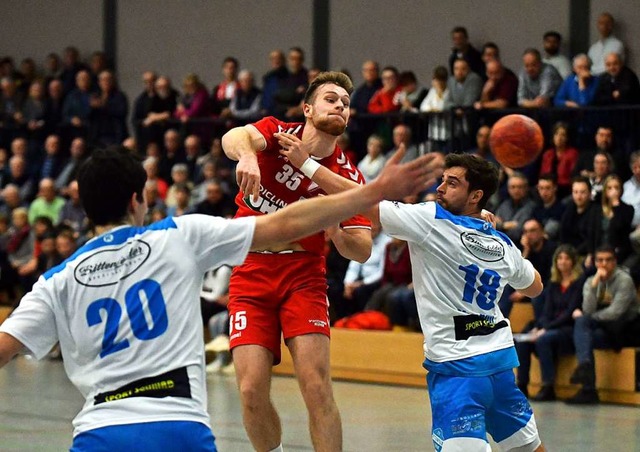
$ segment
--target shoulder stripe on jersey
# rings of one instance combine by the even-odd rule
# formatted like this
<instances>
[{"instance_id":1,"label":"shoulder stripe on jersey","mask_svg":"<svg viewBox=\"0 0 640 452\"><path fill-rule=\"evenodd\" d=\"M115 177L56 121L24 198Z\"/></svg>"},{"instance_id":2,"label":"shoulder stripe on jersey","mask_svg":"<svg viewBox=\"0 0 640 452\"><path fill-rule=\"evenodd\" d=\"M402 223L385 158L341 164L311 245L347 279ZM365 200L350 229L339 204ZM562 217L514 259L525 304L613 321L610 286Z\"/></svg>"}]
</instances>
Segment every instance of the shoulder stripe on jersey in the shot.
<instances>
[{"instance_id":1,"label":"shoulder stripe on jersey","mask_svg":"<svg viewBox=\"0 0 640 452\"><path fill-rule=\"evenodd\" d=\"M454 215L436 203L435 204L436 208L435 219L440 219L449 221L457 225L482 233L500 238L506 242L510 246L514 245L511 240L504 232L497 231L486 222L482 220L470 217Z\"/></svg>"},{"instance_id":2,"label":"shoulder stripe on jersey","mask_svg":"<svg viewBox=\"0 0 640 452\"><path fill-rule=\"evenodd\" d=\"M76 259L83 254L105 246L114 246L123 244L130 238L150 230L156 231L161 230L176 229L177 226L172 217L168 217L160 221L151 224L147 226L139 227L132 226L120 228L114 231L106 233L90 241L80 248L71 256L57 266L53 267L42 275L47 280L64 269L67 263Z\"/></svg>"}]
</instances>

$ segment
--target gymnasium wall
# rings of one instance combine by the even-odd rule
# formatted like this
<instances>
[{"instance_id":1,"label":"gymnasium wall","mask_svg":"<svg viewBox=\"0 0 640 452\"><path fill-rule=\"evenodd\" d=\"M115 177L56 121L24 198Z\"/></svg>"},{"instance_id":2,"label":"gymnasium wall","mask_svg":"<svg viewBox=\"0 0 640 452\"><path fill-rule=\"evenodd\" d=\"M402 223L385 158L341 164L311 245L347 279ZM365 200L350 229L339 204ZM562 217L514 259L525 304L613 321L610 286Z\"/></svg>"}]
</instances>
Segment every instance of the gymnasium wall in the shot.
<instances>
[{"instance_id":1,"label":"gymnasium wall","mask_svg":"<svg viewBox=\"0 0 640 452\"><path fill-rule=\"evenodd\" d=\"M117 65L120 84L131 100L141 91L141 71L154 69L171 77L178 89L186 72L197 72L208 87L220 78L220 67L224 56L235 55L243 67L252 70L260 77L268 68L268 51L277 48L285 50L295 44L307 51L307 66L311 66L313 0L215 0L117 0ZM451 44L450 31L456 25L467 26L472 43L477 47L491 39L500 46L505 64L517 71L521 67L521 52L528 46L541 46L542 33L553 28L568 38L570 25L569 8L571 0L383 0L349 1L329 0L329 68L344 68L350 71L356 83L361 82L360 67L363 59L374 58L383 65L392 64L402 69L413 69L422 83L428 85L434 66L446 63ZM42 0L3 0L0 18L0 55L13 55L17 63L26 56L32 56L40 65L49 51L61 52L65 46L72 44L79 48L83 57L102 47L103 25L103 4L95 0L58 0L54 2ZM630 66L640 74L640 34L635 27L640 21L640 1L591 0L590 43L597 34L594 22L601 11L609 10L617 20L618 35L636 50L627 55Z\"/></svg>"}]
</instances>

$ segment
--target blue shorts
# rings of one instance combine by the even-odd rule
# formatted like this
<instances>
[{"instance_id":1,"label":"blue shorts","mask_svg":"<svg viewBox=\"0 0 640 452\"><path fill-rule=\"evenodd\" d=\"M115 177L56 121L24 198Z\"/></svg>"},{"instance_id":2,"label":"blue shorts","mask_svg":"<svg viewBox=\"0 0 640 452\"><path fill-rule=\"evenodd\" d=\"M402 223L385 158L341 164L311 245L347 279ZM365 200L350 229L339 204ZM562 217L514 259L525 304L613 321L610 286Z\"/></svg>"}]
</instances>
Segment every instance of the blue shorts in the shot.
<instances>
[{"instance_id":1,"label":"blue shorts","mask_svg":"<svg viewBox=\"0 0 640 452\"><path fill-rule=\"evenodd\" d=\"M436 451L440 451L443 441L456 438L475 438L487 441L487 432L498 443L506 449L525 445L535 441L538 436L532 409L524 394L517 388L513 371L507 370L487 377L464 377L445 375L429 371L427 377L433 421L432 436Z\"/></svg>"},{"instance_id":2,"label":"blue shorts","mask_svg":"<svg viewBox=\"0 0 640 452\"><path fill-rule=\"evenodd\" d=\"M110 426L91 430L78 434L74 439L70 452L126 452L135 450L156 451L205 452L216 452L215 439L210 428L202 423L189 421L164 421L156 422L130 424Z\"/></svg>"}]
</instances>

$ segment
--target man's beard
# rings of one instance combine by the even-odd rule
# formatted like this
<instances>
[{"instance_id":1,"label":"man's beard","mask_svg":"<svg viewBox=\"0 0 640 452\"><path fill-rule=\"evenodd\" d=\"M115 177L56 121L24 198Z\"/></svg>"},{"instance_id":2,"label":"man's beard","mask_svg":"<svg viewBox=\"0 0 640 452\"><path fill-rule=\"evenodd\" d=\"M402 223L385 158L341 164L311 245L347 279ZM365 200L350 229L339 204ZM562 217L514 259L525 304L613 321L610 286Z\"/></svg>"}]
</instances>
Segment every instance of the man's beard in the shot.
<instances>
[{"instance_id":1,"label":"man's beard","mask_svg":"<svg viewBox=\"0 0 640 452\"><path fill-rule=\"evenodd\" d=\"M347 127L346 122L342 122L332 121L331 116L324 118L317 118L313 119L313 123L316 129L333 136L338 136L342 135L345 131Z\"/></svg>"}]
</instances>

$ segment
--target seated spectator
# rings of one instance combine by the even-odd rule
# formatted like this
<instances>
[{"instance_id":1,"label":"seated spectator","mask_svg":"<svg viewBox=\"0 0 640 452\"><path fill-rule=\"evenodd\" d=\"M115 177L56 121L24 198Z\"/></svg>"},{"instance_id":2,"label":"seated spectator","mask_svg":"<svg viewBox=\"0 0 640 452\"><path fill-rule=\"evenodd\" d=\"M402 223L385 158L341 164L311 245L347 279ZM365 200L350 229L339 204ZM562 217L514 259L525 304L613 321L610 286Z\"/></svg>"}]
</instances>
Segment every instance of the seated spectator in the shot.
<instances>
[{"instance_id":1,"label":"seated spectator","mask_svg":"<svg viewBox=\"0 0 640 452\"><path fill-rule=\"evenodd\" d=\"M484 74L485 68L480 52L470 44L467 29L461 26L456 26L451 33L453 47L449 59L449 71L453 73L455 60L462 59L466 61L472 71L479 75Z\"/></svg>"},{"instance_id":2,"label":"seated spectator","mask_svg":"<svg viewBox=\"0 0 640 452\"><path fill-rule=\"evenodd\" d=\"M345 131L343 134L338 137L336 144L343 152L347 156L351 162L357 164L360 159L356 152L352 149L351 144L349 133Z\"/></svg>"},{"instance_id":3,"label":"seated spectator","mask_svg":"<svg viewBox=\"0 0 640 452\"><path fill-rule=\"evenodd\" d=\"M588 51L588 55L591 59L593 63L593 73L597 76L605 72L605 57L611 53L616 53L623 56L625 55L625 48L623 43L613 35L614 19L612 15L607 12L603 12L598 16L597 25L599 36L598 40L592 44Z\"/></svg>"},{"instance_id":4,"label":"seated spectator","mask_svg":"<svg viewBox=\"0 0 640 452\"><path fill-rule=\"evenodd\" d=\"M564 80L566 78L571 74L572 70L571 65L568 58L560 53L562 38L561 34L555 31L547 31L543 37L543 44L544 54L542 60L543 63L553 66Z\"/></svg>"},{"instance_id":5,"label":"seated spectator","mask_svg":"<svg viewBox=\"0 0 640 452\"><path fill-rule=\"evenodd\" d=\"M611 53L605 56L605 72L600 75L599 82L595 95L595 103L598 105L628 105L640 103L640 83L637 75L627 66L623 64L622 56L616 53Z\"/></svg>"},{"instance_id":6,"label":"seated spectator","mask_svg":"<svg viewBox=\"0 0 640 452\"><path fill-rule=\"evenodd\" d=\"M558 190L554 174L542 174L538 181L537 187L538 200L536 200L536 206L532 213L532 217L543 225L545 235L552 240L557 240L559 236L561 220L565 210L566 206L562 199L557 196Z\"/></svg>"},{"instance_id":7,"label":"seated spectator","mask_svg":"<svg viewBox=\"0 0 640 452\"><path fill-rule=\"evenodd\" d=\"M507 182L508 196L498 207L495 212L497 229L507 234L514 243L519 243L521 238L523 225L526 220L530 218L535 207L535 203L529 196L529 188L527 178L521 173L516 172L509 177Z\"/></svg>"},{"instance_id":8,"label":"seated spectator","mask_svg":"<svg viewBox=\"0 0 640 452\"><path fill-rule=\"evenodd\" d=\"M144 191L145 189L145 197L148 209L144 223L149 224L162 218L166 217L167 208L164 202L159 195L158 184L158 180L148 178L145 184ZM159 212L162 212L161 218L154 218L154 215Z\"/></svg>"},{"instance_id":9,"label":"seated spectator","mask_svg":"<svg viewBox=\"0 0 640 452\"><path fill-rule=\"evenodd\" d=\"M53 179L55 181L61 172L65 163L61 154L61 141L59 135L48 135L44 143L44 154L43 158L40 162L40 171L38 176L38 180L41 180L45 178Z\"/></svg>"},{"instance_id":10,"label":"seated spectator","mask_svg":"<svg viewBox=\"0 0 640 452\"><path fill-rule=\"evenodd\" d=\"M577 55L573 58L573 74L569 74L564 80L559 89L554 99L554 105L558 107L567 107L576 108L593 104L595 100L596 91L599 84L599 78L594 76L591 72L591 61L587 55L582 53Z\"/></svg>"},{"instance_id":11,"label":"seated spectator","mask_svg":"<svg viewBox=\"0 0 640 452\"><path fill-rule=\"evenodd\" d=\"M26 207L29 205L22 201L20 197L20 192L18 187L14 184L7 184L2 191L0 203L0 215L3 215L7 219L11 218L13 210L20 207Z\"/></svg>"},{"instance_id":12,"label":"seated spectator","mask_svg":"<svg viewBox=\"0 0 640 452\"><path fill-rule=\"evenodd\" d=\"M223 150L220 138L214 138L212 141L209 152L198 159L197 165L201 167L207 162L212 161L215 165L215 176L225 193L230 194L236 189L235 179L235 163L227 157Z\"/></svg>"},{"instance_id":13,"label":"seated spectator","mask_svg":"<svg viewBox=\"0 0 640 452\"><path fill-rule=\"evenodd\" d=\"M193 190L191 192L191 204L195 205L202 201L206 198L206 187L209 182L218 182L215 176L216 174L216 167L214 162L209 160L205 162L202 168L202 182L194 186Z\"/></svg>"},{"instance_id":14,"label":"seated spectator","mask_svg":"<svg viewBox=\"0 0 640 452\"><path fill-rule=\"evenodd\" d=\"M574 340L578 364L570 380L572 384L582 384L581 389L565 402L575 404L593 404L599 402L595 378L594 349L609 348L620 348L626 345L629 338L625 337L626 330L638 316L639 307L633 280L627 272L617 266L615 251L611 246L602 246L595 251L596 274L587 279L583 287L583 303L581 309L576 309L572 315L575 321Z\"/></svg>"},{"instance_id":15,"label":"seated spectator","mask_svg":"<svg viewBox=\"0 0 640 452\"><path fill-rule=\"evenodd\" d=\"M187 186L190 191L193 187L192 181L190 183L189 177L188 168L186 164L182 163L178 163L173 166L171 173L172 184L169 188L165 199L165 203L168 208L175 207L177 203L176 196L175 192L178 186Z\"/></svg>"},{"instance_id":16,"label":"seated spectator","mask_svg":"<svg viewBox=\"0 0 640 452\"><path fill-rule=\"evenodd\" d=\"M412 71L404 71L399 74L399 83L401 87L401 91L399 101L401 105L401 110L404 111L417 112L422 102L427 95L428 89L418 85L418 81L414 72Z\"/></svg>"},{"instance_id":17,"label":"seated spectator","mask_svg":"<svg viewBox=\"0 0 640 452\"><path fill-rule=\"evenodd\" d=\"M69 198L65 203L60 213L60 225L67 227L72 231L75 239L81 242L85 241L86 235L89 231L89 223L84 209L81 204L79 194L78 183L75 179L69 185L67 192Z\"/></svg>"},{"instance_id":18,"label":"seated spectator","mask_svg":"<svg viewBox=\"0 0 640 452\"><path fill-rule=\"evenodd\" d=\"M358 163L357 167L362 174L367 183L376 178L383 168L386 161L384 153L384 140L379 135L371 135L367 142L367 153L363 159Z\"/></svg>"},{"instance_id":19,"label":"seated spectator","mask_svg":"<svg viewBox=\"0 0 640 452\"><path fill-rule=\"evenodd\" d=\"M83 138L79 137L72 140L70 147L70 157L63 166L55 182L55 187L58 192L64 195L68 194L66 191L70 183L77 178L78 169L88 156L86 142Z\"/></svg>"},{"instance_id":20,"label":"seated spectator","mask_svg":"<svg viewBox=\"0 0 640 452\"><path fill-rule=\"evenodd\" d=\"M589 253L586 263L590 264L595 250L604 245L608 245L614 249L617 262L623 263L631 253L631 243L629 237L632 231L632 224L634 213L633 207L621 201L622 189L622 181L617 175L613 174L606 177L603 182L603 188L600 202L594 202L594 206L591 210L589 220Z\"/></svg>"},{"instance_id":21,"label":"seated spectator","mask_svg":"<svg viewBox=\"0 0 640 452\"><path fill-rule=\"evenodd\" d=\"M126 121L128 113L128 101L125 94L118 88L114 74L109 70L104 70L99 74L98 81L98 91L90 97L91 114L90 115L90 141L100 146L106 146L122 143L129 135L128 129Z\"/></svg>"},{"instance_id":22,"label":"seated spectator","mask_svg":"<svg viewBox=\"0 0 640 452\"><path fill-rule=\"evenodd\" d=\"M391 241L390 237L382 232L379 226L373 225L371 230L373 240L371 254L369 258L363 264L356 261L350 261L344 280L344 290L342 300L334 306L336 320L362 311L369 300L372 293L380 286L384 270L384 260L386 245Z\"/></svg>"},{"instance_id":23,"label":"seated spectator","mask_svg":"<svg viewBox=\"0 0 640 452\"><path fill-rule=\"evenodd\" d=\"M43 142L47 132L45 121L45 117L47 105L45 87L42 81L36 80L29 86L28 97L24 103L22 110L22 121L28 135L31 147L39 147Z\"/></svg>"},{"instance_id":24,"label":"seated spectator","mask_svg":"<svg viewBox=\"0 0 640 452\"><path fill-rule=\"evenodd\" d=\"M189 212L191 191L189 186L185 183L177 183L172 186L170 190L173 190L173 197L175 198L175 202L173 206L168 206L167 212L167 216L176 217L181 216Z\"/></svg>"},{"instance_id":25,"label":"seated spectator","mask_svg":"<svg viewBox=\"0 0 640 452\"><path fill-rule=\"evenodd\" d=\"M593 177L593 169L594 157L597 152L602 151L613 154L617 154L614 144L613 129L609 126L602 125L598 127L594 136L595 148L591 145L586 149L581 149L578 161L574 167L573 176Z\"/></svg>"},{"instance_id":26,"label":"seated spectator","mask_svg":"<svg viewBox=\"0 0 640 452\"><path fill-rule=\"evenodd\" d=\"M535 353L539 359L542 377L542 389L531 399L537 401L551 401L556 399L554 387L555 379L555 363L558 356L573 353L573 322L572 313L582 305L582 291L584 283L579 257L574 248L569 245L560 245L553 254L550 282L545 284L544 299L544 305L542 315L535 320L532 328L524 330L531 339L526 341L516 341L515 345L520 363L517 373L517 384L524 394L528 396L529 373L531 364L531 354Z\"/></svg>"},{"instance_id":27,"label":"seated spectator","mask_svg":"<svg viewBox=\"0 0 640 452\"><path fill-rule=\"evenodd\" d=\"M569 135L568 124L564 122L557 122L553 128L553 137L552 139L553 147L545 151L541 156L540 174L554 174L556 177L559 197L563 198L569 195L571 190L571 179L574 168L578 160L579 156L578 150L570 146L568 142Z\"/></svg>"},{"instance_id":28,"label":"seated spectator","mask_svg":"<svg viewBox=\"0 0 640 452\"><path fill-rule=\"evenodd\" d=\"M47 86L47 93L48 95L45 100L45 111L43 119L44 119L46 133L55 133L63 123L64 115L63 117L64 101L64 92L62 82L58 79L52 79Z\"/></svg>"},{"instance_id":29,"label":"seated spectator","mask_svg":"<svg viewBox=\"0 0 640 452\"><path fill-rule=\"evenodd\" d=\"M40 242L40 253L37 259L37 265L34 277L36 279L41 275L47 271L61 263L63 260L56 250L56 234L52 231L48 231L43 236Z\"/></svg>"},{"instance_id":30,"label":"seated spectator","mask_svg":"<svg viewBox=\"0 0 640 452\"><path fill-rule=\"evenodd\" d=\"M404 145L405 149L405 154L401 162L407 162L413 160L418 157L419 153L417 146L412 143L412 132L410 127L404 124L400 124L394 127L392 136L394 148L387 152L387 155L393 155L398 150L401 145Z\"/></svg>"},{"instance_id":31,"label":"seated spectator","mask_svg":"<svg viewBox=\"0 0 640 452\"><path fill-rule=\"evenodd\" d=\"M571 200L568 204L562 218L560 226L560 242L564 244L568 244L572 245L580 256L586 257L589 251L589 247L590 225L589 220L592 207L591 196L591 186L588 178L582 176L578 176L573 179Z\"/></svg>"},{"instance_id":32,"label":"seated spectator","mask_svg":"<svg viewBox=\"0 0 640 452\"><path fill-rule=\"evenodd\" d=\"M206 198L202 201L194 206L191 212L192 213L202 214L229 218L233 217L237 208L232 199L225 194L219 184L215 182L209 182L206 188Z\"/></svg>"},{"instance_id":33,"label":"seated spectator","mask_svg":"<svg viewBox=\"0 0 640 452\"><path fill-rule=\"evenodd\" d=\"M57 234L56 239L56 251L60 257L63 261L71 257L77 248L75 239L72 231L67 230L63 229Z\"/></svg>"},{"instance_id":34,"label":"seated spectator","mask_svg":"<svg viewBox=\"0 0 640 452\"><path fill-rule=\"evenodd\" d=\"M640 225L640 151L634 151L630 157L630 166L633 175L623 184L623 193L621 199L624 203L631 205L634 209L634 218L632 224L634 228Z\"/></svg>"},{"instance_id":35,"label":"seated spectator","mask_svg":"<svg viewBox=\"0 0 640 452\"><path fill-rule=\"evenodd\" d=\"M593 173L589 176L591 187L591 197L594 202L599 202L602 194L604 181L608 175L612 174L615 169L615 165L613 161L613 157L607 152L603 151L599 151L594 155L593 162Z\"/></svg>"},{"instance_id":36,"label":"seated spectator","mask_svg":"<svg viewBox=\"0 0 640 452\"><path fill-rule=\"evenodd\" d=\"M475 148L472 148L469 152L495 164L498 166L497 162L491 151L489 144L489 140L491 129L488 125L483 125L478 128L476 135L476 144Z\"/></svg>"},{"instance_id":37,"label":"seated spectator","mask_svg":"<svg viewBox=\"0 0 640 452\"><path fill-rule=\"evenodd\" d=\"M159 176L168 182L171 178L171 172L174 165L178 163L185 163L183 144L179 132L174 129L168 129L164 135L164 147L162 155L159 161Z\"/></svg>"},{"instance_id":38,"label":"seated spectator","mask_svg":"<svg viewBox=\"0 0 640 452\"><path fill-rule=\"evenodd\" d=\"M562 83L562 78L556 69L550 65L542 62L540 53L537 49L529 48L523 53L523 69L519 72L518 95L518 105L527 108L541 108L553 105L553 98Z\"/></svg>"},{"instance_id":39,"label":"seated spectator","mask_svg":"<svg viewBox=\"0 0 640 452\"><path fill-rule=\"evenodd\" d=\"M205 347L205 351L216 353L214 360L206 366L206 373L216 373L222 371L223 368L231 363L231 356L229 350L229 327L228 323L229 317L227 308L229 283L231 275L231 268L227 266L221 266L221 267L207 271L204 278L200 296L202 315L204 324L208 329L212 339Z\"/></svg>"},{"instance_id":40,"label":"seated spectator","mask_svg":"<svg viewBox=\"0 0 640 452\"><path fill-rule=\"evenodd\" d=\"M211 103L213 115L214 114L225 118L230 116L231 114L229 107L231 100L235 95L238 84L237 80L239 64L237 59L233 57L227 57L223 60L222 69L223 80L213 87L211 94Z\"/></svg>"},{"instance_id":41,"label":"seated spectator","mask_svg":"<svg viewBox=\"0 0 640 452\"><path fill-rule=\"evenodd\" d=\"M409 289L413 287L412 280L411 264L407 242L394 238L387 244L384 255L383 273L380 287L373 292L369 300L364 307L364 311L373 310L382 312L389 316L394 309L393 304L394 297L404 289Z\"/></svg>"},{"instance_id":42,"label":"seated spectator","mask_svg":"<svg viewBox=\"0 0 640 452\"><path fill-rule=\"evenodd\" d=\"M203 153L204 154L199 136L195 135L188 135L184 141L184 163L186 164L188 171L188 180L193 181L199 179L200 175L199 173L200 169L198 165L198 160Z\"/></svg>"},{"instance_id":43,"label":"seated spectator","mask_svg":"<svg viewBox=\"0 0 640 452\"><path fill-rule=\"evenodd\" d=\"M435 151L448 152L448 140L450 135L449 124L449 116L443 113L448 106L450 94L447 87L448 74L447 69L443 66L437 66L434 70L430 89L426 97L420 105L420 111L431 113L429 116L428 139L428 151Z\"/></svg>"},{"instance_id":44,"label":"seated spectator","mask_svg":"<svg viewBox=\"0 0 640 452\"><path fill-rule=\"evenodd\" d=\"M374 93L369 102L368 107L368 113L379 114L392 112L400 110L401 106L400 102L399 102L401 90L399 83L399 72L394 66L388 66L383 69L381 78L382 82L382 87Z\"/></svg>"},{"instance_id":45,"label":"seated spectator","mask_svg":"<svg viewBox=\"0 0 640 452\"><path fill-rule=\"evenodd\" d=\"M200 118L208 118L211 113L211 109L210 100L206 88L201 82L197 75L190 73L184 78L183 85L183 95L179 100L175 111L173 115L183 123L187 123ZM188 133L195 133L205 142L209 142L211 134L211 125L207 123L197 123L188 125Z\"/></svg>"},{"instance_id":46,"label":"seated spectator","mask_svg":"<svg viewBox=\"0 0 640 452\"><path fill-rule=\"evenodd\" d=\"M485 109L501 109L513 107L517 105L518 84L518 77L509 69L504 67L499 60L490 60L486 65L486 74L487 80L484 84L481 93L480 100L474 103L474 108L478 110Z\"/></svg>"},{"instance_id":47,"label":"seated spectator","mask_svg":"<svg viewBox=\"0 0 640 452\"><path fill-rule=\"evenodd\" d=\"M363 63L361 74L362 72L363 83L356 88L351 96L351 101L350 106L351 112L351 116L357 115L359 113L367 113L368 111L369 102L376 92L382 88L382 82L380 76L378 63L372 60L368 60Z\"/></svg>"},{"instance_id":48,"label":"seated spectator","mask_svg":"<svg viewBox=\"0 0 640 452\"><path fill-rule=\"evenodd\" d=\"M49 218L54 225L58 224L60 216L60 213L65 203L65 199L57 195L53 179L45 178L39 182L39 192L37 197L30 205L28 213L30 225L34 222L37 217L44 217Z\"/></svg>"},{"instance_id":49,"label":"seated spectator","mask_svg":"<svg viewBox=\"0 0 640 452\"><path fill-rule=\"evenodd\" d=\"M232 118L246 122L253 122L261 117L262 99L261 91L255 86L253 73L247 70L242 70L238 75L238 87L233 98L231 99L229 107Z\"/></svg>"},{"instance_id":50,"label":"seated spectator","mask_svg":"<svg viewBox=\"0 0 640 452\"><path fill-rule=\"evenodd\" d=\"M9 175L3 179L4 186L12 184L18 187L20 194L20 198L22 202L29 202L32 200L34 193L34 186L33 181L27 172L27 168L25 158L19 155L15 155L9 159Z\"/></svg>"},{"instance_id":51,"label":"seated spectator","mask_svg":"<svg viewBox=\"0 0 640 452\"><path fill-rule=\"evenodd\" d=\"M31 231L28 219L28 212L26 208L19 207L13 210L11 220L11 225L9 232L7 246L7 252L9 261L12 268L16 271L21 267L29 262L34 254L35 236Z\"/></svg>"}]
</instances>

